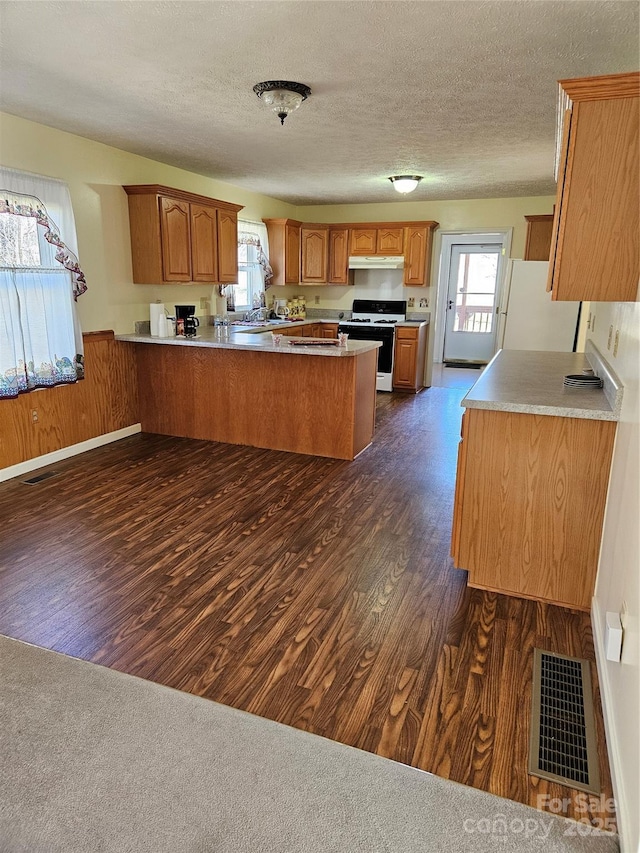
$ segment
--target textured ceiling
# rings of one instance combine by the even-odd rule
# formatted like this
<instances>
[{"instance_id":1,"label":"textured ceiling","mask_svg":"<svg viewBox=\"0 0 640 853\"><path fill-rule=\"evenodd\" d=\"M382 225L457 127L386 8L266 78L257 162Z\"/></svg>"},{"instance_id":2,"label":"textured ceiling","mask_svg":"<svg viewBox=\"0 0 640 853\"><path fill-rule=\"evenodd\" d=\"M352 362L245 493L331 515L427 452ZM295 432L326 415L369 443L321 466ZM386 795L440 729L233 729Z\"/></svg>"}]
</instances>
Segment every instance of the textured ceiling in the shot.
<instances>
[{"instance_id":1,"label":"textured ceiling","mask_svg":"<svg viewBox=\"0 0 640 853\"><path fill-rule=\"evenodd\" d=\"M613 0L554 2L547 0L452 0L335 2L328 0L201 2L133 2L89 2L0 2L0 108L10 113L297 204L386 202L398 199L386 178L391 174L416 173L426 177L410 200L497 197L549 194L555 190L552 177L557 79L634 70L640 65L638 2ZM313 94L283 125L253 94L252 85L266 79L290 79L310 85Z\"/></svg>"}]
</instances>

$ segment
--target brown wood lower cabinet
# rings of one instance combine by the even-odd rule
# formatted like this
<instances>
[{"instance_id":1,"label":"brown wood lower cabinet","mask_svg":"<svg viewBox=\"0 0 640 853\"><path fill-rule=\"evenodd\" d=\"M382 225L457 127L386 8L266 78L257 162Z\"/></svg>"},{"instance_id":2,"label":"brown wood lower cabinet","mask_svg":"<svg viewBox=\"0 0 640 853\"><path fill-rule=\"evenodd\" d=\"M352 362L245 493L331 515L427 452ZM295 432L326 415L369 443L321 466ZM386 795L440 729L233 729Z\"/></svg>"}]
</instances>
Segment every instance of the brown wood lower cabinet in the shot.
<instances>
[{"instance_id":1,"label":"brown wood lower cabinet","mask_svg":"<svg viewBox=\"0 0 640 853\"><path fill-rule=\"evenodd\" d=\"M305 327L296 326L298 327L284 328L278 328L277 331L285 336L295 336L299 337L303 336Z\"/></svg>"},{"instance_id":2,"label":"brown wood lower cabinet","mask_svg":"<svg viewBox=\"0 0 640 853\"><path fill-rule=\"evenodd\" d=\"M375 428L377 351L372 350L334 357L293 352L277 352L201 347L196 344L181 345L136 344L136 360L139 380L140 419L142 431L350 460L371 443ZM301 327L287 330L291 335L301 335Z\"/></svg>"},{"instance_id":3,"label":"brown wood lower cabinet","mask_svg":"<svg viewBox=\"0 0 640 853\"><path fill-rule=\"evenodd\" d=\"M396 390L416 393L424 387L424 380L428 327L427 324L414 327L398 327L395 332L393 379L393 389Z\"/></svg>"},{"instance_id":4,"label":"brown wood lower cabinet","mask_svg":"<svg viewBox=\"0 0 640 853\"><path fill-rule=\"evenodd\" d=\"M337 338L338 334L338 323L320 323L320 332L319 336L324 338L333 339Z\"/></svg>"},{"instance_id":5,"label":"brown wood lower cabinet","mask_svg":"<svg viewBox=\"0 0 640 853\"><path fill-rule=\"evenodd\" d=\"M597 567L612 452L616 428L616 422L474 409L467 409L463 419L463 434L459 450L451 552L456 566L469 571L468 585L583 610L590 609Z\"/></svg>"}]
</instances>

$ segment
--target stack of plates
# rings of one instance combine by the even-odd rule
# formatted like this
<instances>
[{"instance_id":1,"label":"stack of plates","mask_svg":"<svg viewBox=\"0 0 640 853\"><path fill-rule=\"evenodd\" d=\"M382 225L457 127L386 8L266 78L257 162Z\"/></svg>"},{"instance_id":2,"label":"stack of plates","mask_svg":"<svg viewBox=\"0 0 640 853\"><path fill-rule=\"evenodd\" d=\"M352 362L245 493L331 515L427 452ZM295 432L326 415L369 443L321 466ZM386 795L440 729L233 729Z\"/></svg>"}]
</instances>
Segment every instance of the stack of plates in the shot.
<instances>
[{"instance_id":1,"label":"stack of plates","mask_svg":"<svg viewBox=\"0 0 640 853\"><path fill-rule=\"evenodd\" d=\"M603 386L603 382L601 378L597 376L585 374L577 374L573 375L568 375L564 377L564 385L569 387L584 388L600 388Z\"/></svg>"}]
</instances>

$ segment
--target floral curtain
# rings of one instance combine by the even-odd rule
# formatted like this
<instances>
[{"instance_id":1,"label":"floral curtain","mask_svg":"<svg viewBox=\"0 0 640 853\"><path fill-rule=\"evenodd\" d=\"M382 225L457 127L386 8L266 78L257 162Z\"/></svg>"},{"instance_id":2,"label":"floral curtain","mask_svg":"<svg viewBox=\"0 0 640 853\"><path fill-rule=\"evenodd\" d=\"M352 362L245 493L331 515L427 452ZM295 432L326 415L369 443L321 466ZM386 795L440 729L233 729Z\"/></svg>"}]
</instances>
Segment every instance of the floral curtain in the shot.
<instances>
[{"instance_id":1,"label":"floral curtain","mask_svg":"<svg viewBox=\"0 0 640 853\"><path fill-rule=\"evenodd\" d=\"M262 223L252 223L239 221L238 240L238 246L245 245L254 247L255 252L250 253L252 257L252 262L257 263L259 267L264 289L269 287L273 279L273 271L267 255L268 251L268 240L266 226ZM240 230L240 226L249 226L249 229Z\"/></svg>"},{"instance_id":2,"label":"floral curtain","mask_svg":"<svg viewBox=\"0 0 640 853\"><path fill-rule=\"evenodd\" d=\"M0 193L0 398L10 398L33 389L77 381L84 376L82 336L76 312L75 299L86 291L86 282L74 250L76 243L75 226L68 188L63 182L0 167ZM57 219L66 222L66 231L56 226Z\"/></svg>"},{"instance_id":3,"label":"floral curtain","mask_svg":"<svg viewBox=\"0 0 640 853\"><path fill-rule=\"evenodd\" d=\"M255 308L265 305L265 292L273 278L273 272L268 259L268 239L266 226L262 223L239 220L238 225L238 284L232 287L231 294L234 308Z\"/></svg>"}]
</instances>

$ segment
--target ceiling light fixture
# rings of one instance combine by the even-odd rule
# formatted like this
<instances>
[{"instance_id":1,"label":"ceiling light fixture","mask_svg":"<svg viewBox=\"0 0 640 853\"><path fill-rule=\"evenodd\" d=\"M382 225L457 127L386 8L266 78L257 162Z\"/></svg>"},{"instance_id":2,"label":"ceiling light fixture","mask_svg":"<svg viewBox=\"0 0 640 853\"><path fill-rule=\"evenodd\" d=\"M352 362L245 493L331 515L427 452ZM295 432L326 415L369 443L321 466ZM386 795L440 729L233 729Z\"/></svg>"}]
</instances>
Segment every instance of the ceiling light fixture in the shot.
<instances>
[{"instance_id":1,"label":"ceiling light fixture","mask_svg":"<svg viewBox=\"0 0 640 853\"><path fill-rule=\"evenodd\" d=\"M395 190L402 194L406 194L415 190L422 178L422 176L412 175L402 175L400 176L393 176L389 178L392 183Z\"/></svg>"},{"instance_id":2,"label":"ceiling light fixture","mask_svg":"<svg viewBox=\"0 0 640 853\"><path fill-rule=\"evenodd\" d=\"M300 105L311 93L311 89L307 86L296 82L286 81L267 81L254 85L253 90L256 95L274 111L280 119L282 126L287 115L297 109Z\"/></svg>"}]
</instances>

